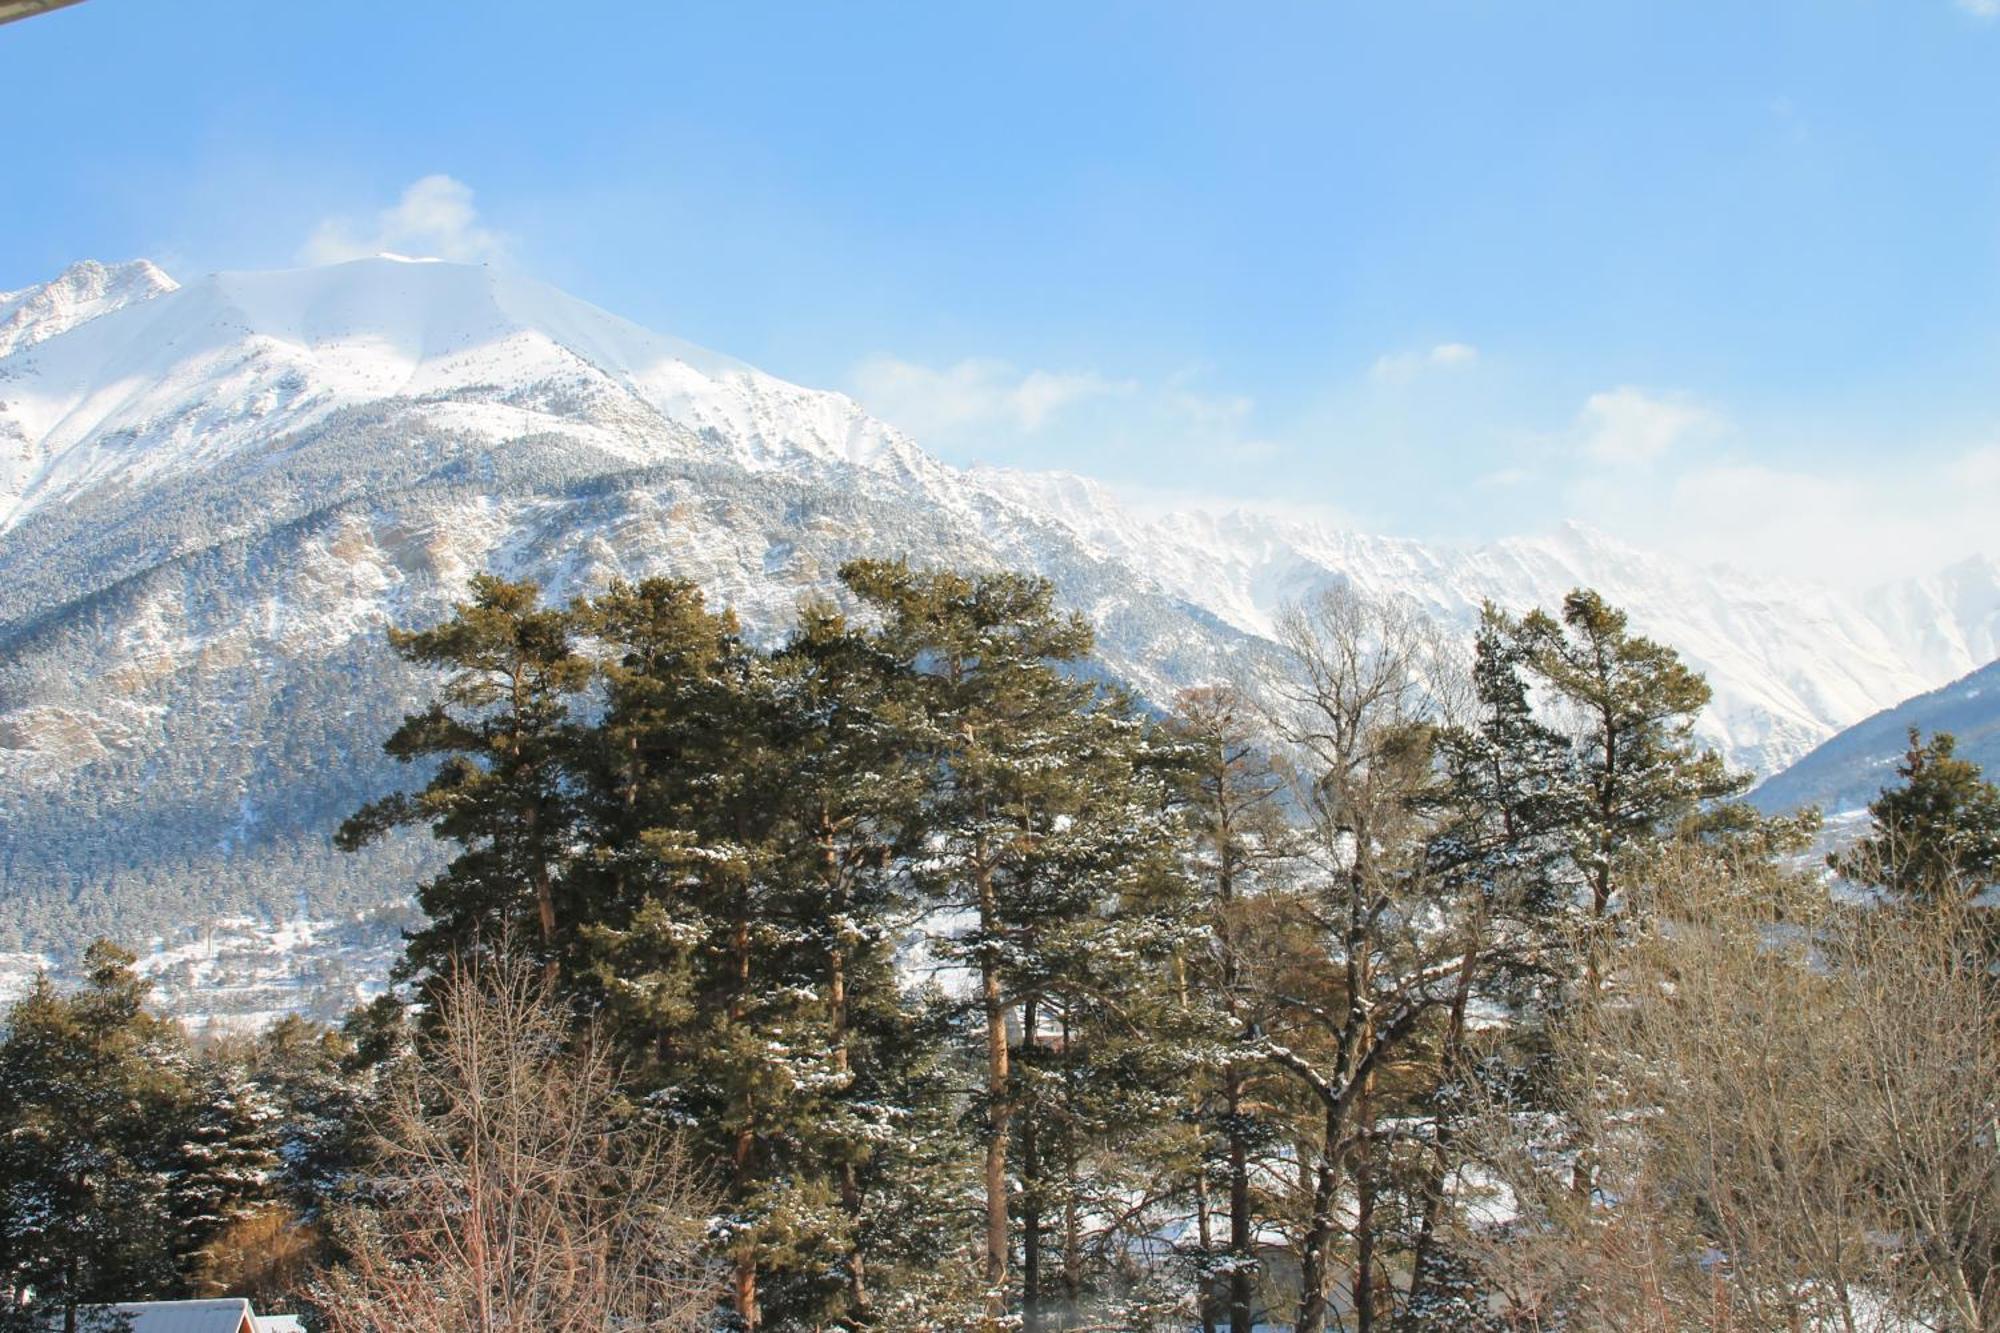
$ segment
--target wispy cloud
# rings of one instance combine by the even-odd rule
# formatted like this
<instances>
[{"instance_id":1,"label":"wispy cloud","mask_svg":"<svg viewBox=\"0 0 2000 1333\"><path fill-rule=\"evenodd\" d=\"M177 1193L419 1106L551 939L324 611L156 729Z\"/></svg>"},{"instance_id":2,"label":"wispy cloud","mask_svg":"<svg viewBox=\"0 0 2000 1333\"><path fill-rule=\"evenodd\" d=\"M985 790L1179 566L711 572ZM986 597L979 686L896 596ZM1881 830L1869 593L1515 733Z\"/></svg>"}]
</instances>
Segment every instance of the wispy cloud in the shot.
<instances>
[{"instance_id":1,"label":"wispy cloud","mask_svg":"<svg viewBox=\"0 0 2000 1333\"><path fill-rule=\"evenodd\" d=\"M1882 465L1801 468L1743 460L1700 461L1635 487L1629 474L1602 471L1574 480L1566 495L1568 512L1635 542L1704 562L1724 561L1737 566L1863 586L1897 577L1930 572L1974 553L1993 553L1992 515L2000 512L2000 443L1937 452L1924 459L1885 455Z\"/></svg>"},{"instance_id":2,"label":"wispy cloud","mask_svg":"<svg viewBox=\"0 0 2000 1333\"><path fill-rule=\"evenodd\" d=\"M1978 18L1989 20L2000 18L2000 0L1956 0L1957 6L1962 10Z\"/></svg>"},{"instance_id":3,"label":"wispy cloud","mask_svg":"<svg viewBox=\"0 0 2000 1333\"><path fill-rule=\"evenodd\" d=\"M1648 463L1659 459L1691 438L1712 433L1721 426L1721 418L1707 409L1678 397L1661 396L1628 385L1591 395L1579 415L1580 449L1584 456L1598 463L1617 465Z\"/></svg>"},{"instance_id":4,"label":"wispy cloud","mask_svg":"<svg viewBox=\"0 0 2000 1333\"><path fill-rule=\"evenodd\" d=\"M467 262L488 262L504 258L506 247L502 236L481 224L470 187L448 175L433 174L411 183L396 202L364 220L342 215L320 221L299 251L300 261L310 264L333 263L387 252L412 256Z\"/></svg>"},{"instance_id":5,"label":"wispy cloud","mask_svg":"<svg viewBox=\"0 0 2000 1333\"><path fill-rule=\"evenodd\" d=\"M967 358L941 370L891 356L877 356L857 364L850 377L857 392L873 411L921 438L955 432L967 427L1000 427L1025 432L1038 432L1063 411L1088 400L1131 395L1138 389L1134 382L1109 379L1093 372L1054 372L1040 369L1022 370L998 358Z\"/></svg>"},{"instance_id":6,"label":"wispy cloud","mask_svg":"<svg viewBox=\"0 0 2000 1333\"><path fill-rule=\"evenodd\" d=\"M1407 383L1426 370L1446 370L1461 369L1475 364L1479 358L1478 347L1462 342L1444 342L1423 351L1411 351L1383 354L1370 366L1369 377L1377 382L1394 384Z\"/></svg>"},{"instance_id":7,"label":"wispy cloud","mask_svg":"<svg viewBox=\"0 0 2000 1333\"><path fill-rule=\"evenodd\" d=\"M888 354L862 360L849 372L848 385L872 413L894 423L928 446L962 454L990 449L1007 453L1011 444L1038 443L1042 451L1075 440L1095 448L1142 440L1150 445L1196 444L1223 458L1246 462L1268 459L1278 451L1277 444L1254 434L1255 402L1247 396L1202 392L1191 373L1153 382L1083 370L1026 369L999 358L969 358L938 368Z\"/></svg>"}]
</instances>

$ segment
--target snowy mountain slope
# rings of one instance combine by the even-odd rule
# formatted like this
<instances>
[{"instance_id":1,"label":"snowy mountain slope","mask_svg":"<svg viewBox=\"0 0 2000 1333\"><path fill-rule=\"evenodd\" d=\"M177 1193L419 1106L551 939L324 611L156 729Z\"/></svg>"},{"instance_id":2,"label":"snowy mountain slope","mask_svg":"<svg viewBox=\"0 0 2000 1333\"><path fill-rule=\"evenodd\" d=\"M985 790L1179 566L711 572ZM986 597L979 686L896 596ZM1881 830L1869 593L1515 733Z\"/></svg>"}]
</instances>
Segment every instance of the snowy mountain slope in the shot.
<instances>
[{"instance_id":1,"label":"snowy mountain slope","mask_svg":"<svg viewBox=\"0 0 2000 1333\"><path fill-rule=\"evenodd\" d=\"M1882 700L1903 698L1969 667L1971 654L2000 625L1975 613L2000 601L2000 570L1987 563L1984 602L1975 566L1960 567L1953 608L1940 607L1928 585L1878 590L1867 602L1796 582L1696 567L1635 549L1573 522L1552 535L1457 548L1344 531L1252 513L1181 513L1148 520L1120 512L1104 489L1082 478L978 470L974 483L1056 519L1090 549L1142 571L1173 595L1203 606L1246 633L1267 635L1277 609L1338 577L1369 596L1409 598L1438 619L1470 629L1487 600L1512 611L1555 605L1568 589L1589 585L1629 611L1640 629L1673 645L1711 680L1717 696L1703 727L1705 735L1740 764L1763 772L1818 743L1832 718L1864 716ZM1926 605L1947 619L1965 607L1966 619L1920 634Z\"/></svg>"},{"instance_id":2,"label":"snowy mountain slope","mask_svg":"<svg viewBox=\"0 0 2000 1333\"><path fill-rule=\"evenodd\" d=\"M0 949L69 949L95 931L168 938L212 917L341 919L403 893L435 851L416 837L352 858L334 855L326 836L344 812L408 777L379 755L379 741L428 687L387 651L381 627L437 619L474 570L491 567L544 580L559 596L596 588L612 576L668 571L696 578L762 636L780 633L802 592L830 590L840 561L861 554L1039 570L1096 623L1108 668L1155 698L1263 655L1279 607L1337 579L1416 602L1466 626L1487 598L1518 610L1593 584L1711 674L1718 701L1703 726L1736 762L1769 771L1866 714L1964 671L1954 660L1991 638L2000 576L1988 565L1866 599L1682 565L1583 530L1459 549L1337 531L1247 513L1138 516L1082 478L950 469L844 395L803 388L632 324L540 284L478 267L383 258L317 269L214 276L180 287L129 266L7 297L17 339L0 373Z\"/></svg>"},{"instance_id":3,"label":"snowy mountain slope","mask_svg":"<svg viewBox=\"0 0 2000 1333\"><path fill-rule=\"evenodd\" d=\"M174 289L178 284L148 261L140 260L109 266L93 261L78 262L49 283L14 292L0 292L0 357L42 341L102 315Z\"/></svg>"},{"instance_id":4,"label":"snowy mountain slope","mask_svg":"<svg viewBox=\"0 0 2000 1333\"><path fill-rule=\"evenodd\" d=\"M1908 733L1913 727L1926 737L1941 731L1955 735L1959 755L1980 765L1990 778L2000 778L2000 661L1995 661L1954 682L1902 702L1836 734L1757 788L1751 799L1763 809L1783 812L1811 804L1835 815L1862 809L1885 787L1896 784L1895 765L1906 753Z\"/></svg>"},{"instance_id":5,"label":"snowy mountain slope","mask_svg":"<svg viewBox=\"0 0 2000 1333\"><path fill-rule=\"evenodd\" d=\"M100 486L136 487L215 462L276 435L306 428L340 409L393 398L436 402L440 425L461 421L502 437L528 424L507 411L567 419L594 408L592 443L637 464L656 460L660 423L670 422L751 467L805 458L921 466L927 461L907 441L842 397L797 388L723 357L645 330L538 283L478 267L383 258L316 269L211 276L184 288L164 287L112 311L121 318L76 319L66 328L28 321L15 351L0 366L0 437L21 441L0 466L0 527L13 526L42 506ZM53 302L49 288L20 295L22 311Z\"/></svg>"}]
</instances>

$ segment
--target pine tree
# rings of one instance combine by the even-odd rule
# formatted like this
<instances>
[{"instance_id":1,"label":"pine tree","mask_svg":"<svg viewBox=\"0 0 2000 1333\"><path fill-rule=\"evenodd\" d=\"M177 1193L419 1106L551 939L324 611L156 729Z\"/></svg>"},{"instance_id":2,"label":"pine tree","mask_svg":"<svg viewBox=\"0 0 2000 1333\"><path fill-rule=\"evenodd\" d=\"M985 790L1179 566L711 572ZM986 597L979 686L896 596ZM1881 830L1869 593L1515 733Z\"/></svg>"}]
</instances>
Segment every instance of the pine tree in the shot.
<instances>
[{"instance_id":1,"label":"pine tree","mask_svg":"<svg viewBox=\"0 0 2000 1333\"><path fill-rule=\"evenodd\" d=\"M908 1259L895 1253L896 1244L932 1249L913 1232L913 1214L930 1216L932 1233L945 1232L933 1164L904 1147L904 1136L937 1132L945 1112L940 1060L943 1031L926 1017L923 996L905 993L896 965L896 948L923 910L909 861L922 848L922 798L933 773L905 743L902 686L895 662L828 603L811 603L802 608L800 625L773 663L781 773L775 913L817 964L816 988L822 996L827 1078L799 1149L834 1172L840 1205L843 1290L832 1305L856 1327L874 1322L876 1301L868 1277L874 1266L909 1277Z\"/></svg>"},{"instance_id":2,"label":"pine tree","mask_svg":"<svg viewBox=\"0 0 2000 1333\"><path fill-rule=\"evenodd\" d=\"M185 1048L178 1029L144 1011L147 983L132 971L133 955L100 940L85 953L86 983L76 995L61 995L44 974L9 1011L0 1050L0 1289L12 1294L12 1313L31 1327L46 1329L53 1318L66 1333L78 1329L80 1306L173 1293L178 1281L166 1186L172 1164L171 1141L159 1128L176 1122L185 1096Z\"/></svg>"},{"instance_id":3,"label":"pine tree","mask_svg":"<svg viewBox=\"0 0 2000 1333\"><path fill-rule=\"evenodd\" d=\"M390 629L391 643L406 660L447 672L439 700L422 712L410 715L384 745L387 752L403 762L441 760L423 789L371 802L344 823L336 841L351 851L402 825L422 823L460 849L445 871L419 891L418 900L429 921L409 941L403 965L406 976L439 973L453 958L469 959L507 940L535 949L547 968L556 969L568 928L558 905L558 885L573 843L574 809L564 775L570 701L588 679L589 663L574 650L572 614L542 606L538 586L481 573L472 579L472 595L444 624L417 632Z\"/></svg>"},{"instance_id":4,"label":"pine tree","mask_svg":"<svg viewBox=\"0 0 2000 1333\"><path fill-rule=\"evenodd\" d=\"M1829 867L1850 880L1878 887L1909 901L1957 904L1967 902L2000 879L2000 787L1984 778L1977 764L1957 756L1955 736L1936 732L1927 743L1912 727L1905 755L1895 768L1900 784L1885 788L1868 807L1871 824L1868 836L1851 848L1828 857Z\"/></svg>"},{"instance_id":5,"label":"pine tree","mask_svg":"<svg viewBox=\"0 0 2000 1333\"><path fill-rule=\"evenodd\" d=\"M1467 1087L1485 1072L1472 1066L1467 1017L1475 997L1510 1014L1509 1038L1517 1047L1534 1044L1537 1020L1563 976L1541 960L1563 945L1565 924L1582 886L1569 855L1574 830L1586 816L1584 793L1570 739L1537 715L1524 674L1527 647L1502 615L1488 605L1476 640L1472 679L1472 715L1438 733L1439 782L1418 797L1438 820L1425 849L1427 867L1448 899L1465 942L1436 1043L1434 1084L1422 1100L1432 1122L1418 1189L1418 1216L1411 1251L1407 1309L1418 1328L1465 1303L1468 1277L1444 1245L1445 1180L1454 1166L1455 1139L1468 1107Z\"/></svg>"},{"instance_id":6,"label":"pine tree","mask_svg":"<svg viewBox=\"0 0 2000 1333\"><path fill-rule=\"evenodd\" d=\"M1170 726L1177 747L1175 770L1186 806L1191 875L1206 899L1206 947L1188 960L1193 1007L1208 1001L1221 1023L1217 1077L1197 1084L1197 1113L1210 1134L1203 1160L1195 1185L1203 1329L1212 1333L1219 1305L1231 1330L1253 1328L1256 1318L1255 1294L1260 1264L1253 1240L1259 1226L1252 1188L1252 1166L1271 1135L1253 1106L1260 1065L1254 1054L1259 1015L1246 982L1244 961L1245 899L1283 885L1298 852L1285 804L1286 777L1274 759L1253 706L1231 687L1205 687L1180 694ZM1223 1181L1228 1237L1220 1246L1214 1237L1209 1182L1213 1174Z\"/></svg>"},{"instance_id":7,"label":"pine tree","mask_svg":"<svg viewBox=\"0 0 2000 1333\"><path fill-rule=\"evenodd\" d=\"M245 1058L248 1073L263 1096L277 1107L278 1190L294 1209L311 1218L321 1210L343 1178L359 1162L363 1112L374 1085L371 1068L364 1068L355 1047L341 1031L288 1014L261 1032Z\"/></svg>"},{"instance_id":8,"label":"pine tree","mask_svg":"<svg viewBox=\"0 0 2000 1333\"><path fill-rule=\"evenodd\" d=\"M1044 793L1043 828L1023 851L1016 880L1000 904L1021 1028L1011 1094L1017 1134L1024 1327L1039 1329L1051 1284L1070 1308L1117 1299L1104 1313L1132 1320L1152 1300L1126 1260L1135 1245L1155 1227L1186 1176L1185 1092L1202 1067L1207 1010L1194 1008L1178 967L1202 932L1196 893L1178 853L1185 840L1182 813L1169 785L1154 731L1125 700L1111 694L1067 720L1060 788ZM1047 1256L1057 1258L1052 1285Z\"/></svg>"},{"instance_id":9,"label":"pine tree","mask_svg":"<svg viewBox=\"0 0 2000 1333\"><path fill-rule=\"evenodd\" d=\"M584 934L592 981L638 1061L634 1072L642 1087L696 1130L725 1182L720 1244L732 1267L732 1299L739 1326L753 1331L764 1324L767 1279L774 1271L823 1269L836 1261L833 1192L822 1174L791 1169L805 1102L826 1077L809 950L779 916L777 817L783 776L769 663L741 640L733 615L709 612L700 591L687 581L658 578L613 586L581 612L604 653L605 709L585 749L585 857L578 862L575 896L586 905Z\"/></svg>"},{"instance_id":10,"label":"pine tree","mask_svg":"<svg viewBox=\"0 0 2000 1333\"><path fill-rule=\"evenodd\" d=\"M175 1230L175 1247L182 1273L193 1279L210 1260L212 1247L223 1234L268 1207L277 1195L281 1163L278 1153L279 1108L239 1064L212 1053L196 1060L188 1078L188 1101L173 1151L168 1203Z\"/></svg>"},{"instance_id":11,"label":"pine tree","mask_svg":"<svg viewBox=\"0 0 2000 1333\"><path fill-rule=\"evenodd\" d=\"M1751 783L1751 775L1731 772L1718 754L1695 741L1694 725L1712 696L1707 683L1669 648L1629 632L1626 615L1589 590L1576 590L1567 597L1559 620L1537 609L1508 631L1519 640L1523 667L1574 714L1582 799L1572 833L1572 855L1588 887L1588 927L1583 956L1586 995L1598 991L1617 895L1630 871L1700 817L1705 807L1741 794Z\"/></svg>"},{"instance_id":12,"label":"pine tree","mask_svg":"<svg viewBox=\"0 0 2000 1333\"><path fill-rule=\"evenodd\" d=\"M912 686L904 734L935 770L924 819L932 841L925 871L935 903L967 917L969 928L940 946L941 956L964 962L977 973L977 1014L984 1054L984 1327L997 1327L1006 1315L1012 1238L1008 1161L1016 1108L1010 1025L1024 977L1016 952L1023 907L1038 888L1025 860L1037 841L1052 831L1063 801L1065 750L1073 720L1089 711L1096 689L1058 668L1083 661L1091 648L1090 632L1079 617L1057 613L1048 582L1005 573L970 577L944 571L918 571L901 562L857 561L842 568L843 582L883 621L876 641Z\"/></svg>"}]
</instances>

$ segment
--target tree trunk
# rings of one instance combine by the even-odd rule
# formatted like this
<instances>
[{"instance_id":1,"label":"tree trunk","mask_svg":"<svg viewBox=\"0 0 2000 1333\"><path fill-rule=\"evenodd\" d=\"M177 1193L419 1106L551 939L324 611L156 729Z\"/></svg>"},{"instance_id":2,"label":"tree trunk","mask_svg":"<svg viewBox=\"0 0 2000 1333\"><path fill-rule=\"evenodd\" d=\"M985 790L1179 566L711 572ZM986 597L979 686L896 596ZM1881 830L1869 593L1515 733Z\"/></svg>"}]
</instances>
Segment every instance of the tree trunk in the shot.
<instances>
[{"instance_id":1,"label":"tree trunk","mask_svg":"<svg viewBox=\"0 0 2000 1333\"><path fill-rule=\"evenodd\" d=\"M1043 1170L1038 1117L1031 1108L1023 1123L1021 1148L1023 1261L1022 1268L1022 1313L1024 1333L1039 1333L1042 1328ZM1022 1038L1024 1058L1032 1057L1038 1022L1038 1005L1032 998L1023 1005Z\"/></svg>"},{"instance_id":2,"label":"tree trunk","mask_svg":"<svg viewBox=\"0 0 2000 1333\"><path fill-rule=\"evenodd\" d=\"M1072 1100L1074 1084L1066 1075L1064 1082L1065 1113L1062 1124L1064 1208L1063 1275L1066 1304L1072 1314L1078 1309L1083 1291L1082 1228L1078 1184L1079 1152L1076 1137L1076 1128L1079 1118ZM1068 1013L1065 1008L1061 1023L1062 1050L1066 1062L1074 1048Z\"/></svg>"},{"instance_id":3,"label":"tree trunk","mask_svg":"<svg viewBox=\"0 0 2000 1333\"><path fill-rule=\"evenodd\" d=\"M1198 1165L1195 1186L1197 1236L1202 1262L1198 1293L1199 1316L1202 1333L1217 1333L1215 1314L1216 1306L1216 1283L1213 1268L1215 1253L1212 1212L1209 1194L1208 1175L1205 1165Z\"/></svg>"},{"instance_id":4,"label":"tree trunk","mask_svg":"<svg viewBox=\"0 0 2000 1333\"><path fill-rule=\"evenodd\" d=\"M849 1242L845 1258L850 1315L866 1324L869 1304L865 1257L860 1238L861 1193L856 1165L849 1157L840 1166L840 1198L849 1228ZM828 953L828 1023L834 1064L845 1092L852 1067L848 1031L847 958L845 941L836 938ZM829 811L822 805L819 834L822 879L828 904L845 907L833 822Z\"/></svg>"},{"instance_id":5,"label":"tree trunk","mask_svg":"<svg viewBox=\"0 0 2000 1333\"><path fill-rule=\"evenodd\" d=\"M1306 1236L1301 1271L1301 1295L1294 1333L1327 1333L1333 1240L1336 1232L1336 1210L1340 1174L1338 1160L1343 1118L1337 1108L1329 1106L1324 1115L1324 1134L1314 1175L1313 1208Z\"/></svg>"},{"instance_id":6,"label":"tree trunk","mask_svg":"<svg viewBox=\"0 0 2000 1333\"><path fill-rule=\"evenodd\" d=\"M1009 1100L1010 1065L1005 1006L999 959L991 946L981 950L981 988L987 1039L988 1140L984 1174L986 1223L985 1254L985 1308L989 1327L998 1328L1006 1313L1010 1234L1007 1189L1007 1143L1011 1119ZM989 868L982 866L977 873L980 925L989 940L998 926L997 899Z\"/></svg>"},{"instance_id":7,"label":"tree trunk","mask_svg":"<svg viewBox=\"0 0 2000 1333\"><path fill-rule=\"evenodd\" d=\"M1452 1127L1448 1117L1441 1115L1436 1122L1430 1163L1424 1180L1422 1210L1412 1256L1408 1304L1414 1309L1429 1280L1428 1269L1443 1208L1444 1183L1448 1170ZM1449 1079L1455 1077L1457 1064L1464 1048L1465 1020L1478 954L1469 944L1456 983L1440 1055L1440 1076Z\"/></svg>"},{"instance_id":8,"label":"tree trunk","mask_svg":"<svg viewBox=\"0 0 2000 1333\"><path fill-rule=\"evenodd\" d=\"M734 1306L745 1330L755 1331L761 1327L761 1315L758 1304L757 1285L757 1272L754 1262L747 1257L737 1259L732 1287Z\"/></svg>"},{"instance_id":9,"label":"tree trunk","mask_svg":"<svg viewBox=\"0 0 2000 1333\"><path fill-rule=\"evenodd\" d=\"M1375 1259L1375 1239L1374 1222L1375 1192L1372 1165L1365 1144L1355 1168L1356 1204L1356 1257L1352 1292L1355 1310L1356 1333L1374 1333Z\"/></svg>"},{"instance_id":10,"label":"tree trunk","mask_svg":"<svg viewBox=\"0 0 2000 1333\"><path fill-rule=\"evenodd\" d=\"M1225 1068L1225 1092L1229 1129L1229 1150L1230 1270L1228 1284L1230 1333L1248 1333L1252 1326L1253 1262L1252 1218L1249 1185L1247 1130L1242 1122L1244 1075L1240 1066L1232 1064Z\"/></svg>"},{"instance_id":11,"label":"tree trunk","mask_svg":"<svg viewBox=\"0 0 2000 1333\"><path fill-rule=\"evenodd\" d=\"M737 986L730 1000L728 1016L732 1027L741 1023L751 975L747 890L744 901L740 901L732 940ZM754 1333L762 1326L757 1291L758 1276L754 1254L746 1252L737 1258L733 1286L735 1307L745 1330ZM742 1198L747 1190L755 1142L751 1126L755 1105L747 1099L742 1109L743 1123L737 1133L732 1159L736 1198Z\"/></svg>"}]
</instances>

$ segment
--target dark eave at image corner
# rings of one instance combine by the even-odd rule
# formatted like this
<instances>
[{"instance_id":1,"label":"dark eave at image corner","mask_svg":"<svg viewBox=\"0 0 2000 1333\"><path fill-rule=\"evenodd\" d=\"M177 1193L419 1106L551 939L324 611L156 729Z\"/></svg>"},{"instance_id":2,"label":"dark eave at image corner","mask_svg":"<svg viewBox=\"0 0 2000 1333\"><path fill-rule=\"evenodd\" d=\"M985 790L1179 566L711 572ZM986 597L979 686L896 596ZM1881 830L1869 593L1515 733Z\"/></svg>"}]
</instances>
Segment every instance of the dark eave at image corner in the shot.
<instances>
[{"instance_id":1,"label":"dark eave at image corner","mask_svg":"<svg viewBox=\"0 0 2000 1333\"><path fill-rule=\"evenodd\" d=\"M77 3L81 0L0 0L0 24L30 17Z\"/></svg>"}]
</instances>

